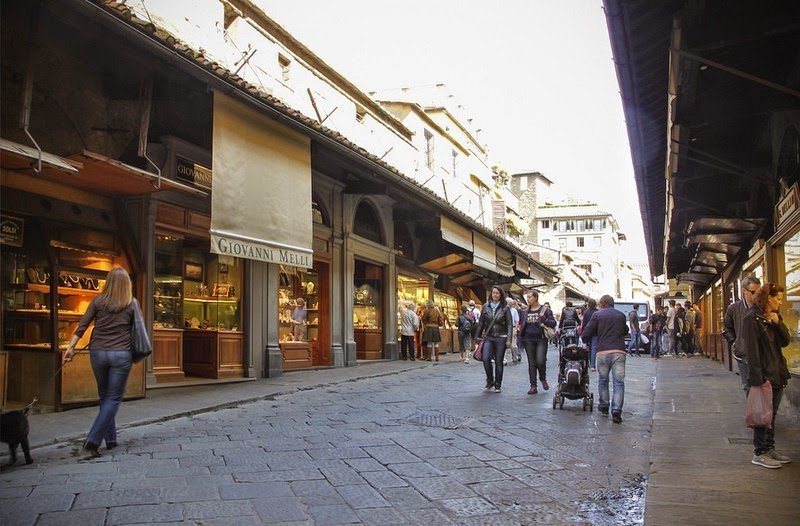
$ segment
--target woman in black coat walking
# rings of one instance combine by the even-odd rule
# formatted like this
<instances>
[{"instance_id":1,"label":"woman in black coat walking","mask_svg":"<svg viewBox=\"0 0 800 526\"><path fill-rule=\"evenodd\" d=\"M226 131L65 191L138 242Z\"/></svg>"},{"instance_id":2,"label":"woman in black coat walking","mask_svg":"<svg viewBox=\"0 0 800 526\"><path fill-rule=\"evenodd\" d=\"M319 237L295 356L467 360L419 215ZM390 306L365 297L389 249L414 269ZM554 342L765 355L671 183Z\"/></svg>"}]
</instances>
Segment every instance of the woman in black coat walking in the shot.
<instances>
[{"instance_id":1,"label":"woman in black coat walking","mask_svg":"<svg viewBox=\"0 0 800 526\"><path fill-rule=\"evenodd\" d=\"M753 464L773 469L791 461L789 457L775 450L774 436L775 414L777 413L784 389L790 377L786 361L781 349L790 343L790 334L779 313L784 297L784 288L773 283L765 283L754 295L754 304L744 317L741 337L737 337L737 345L744 345L747 350L747 363L749 368L748 387L759 387L770 381L773 395L772 427L753 427L754 456L752 460Z\"/></svg>"},{"instance_id":2,"label":"woman in black coat walking","mask_svg":"<svg viewBox=\"0 0 800 526\"><path fill-rule=\"evenodd\" d=\"M484 389L489 390L493 388L495 392L500 393L503 376L503 361L506 350L511 348L514 329L511 311L506 304L504 291L495 285L491 290L489 301L485 304L479 321L478 338L485 338L482 350L482 359L487 379ZM492 358L495 363L494 372L492 368Z\"/></svg>"}]
</instances>

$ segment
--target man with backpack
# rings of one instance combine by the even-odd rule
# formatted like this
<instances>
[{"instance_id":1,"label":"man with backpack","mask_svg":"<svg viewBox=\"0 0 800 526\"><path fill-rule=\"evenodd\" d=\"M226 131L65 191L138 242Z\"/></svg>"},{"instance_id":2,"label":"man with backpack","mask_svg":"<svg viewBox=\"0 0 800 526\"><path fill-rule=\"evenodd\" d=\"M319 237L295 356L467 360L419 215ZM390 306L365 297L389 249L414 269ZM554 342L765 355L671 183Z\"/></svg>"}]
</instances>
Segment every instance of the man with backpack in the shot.
<instances>
[{"instance_id":1,"label":"man with backpack","mask_svg":"<svg viewBox=\"0 0 800 526\"><path fill-rule=\"evenodd\" d=\"M461 355L461 360L468 365L469 361L469 356L472 346L472 336L476 324L469 315L467 307L462 305L461 309L461 313L456 323L456 327L458 331L458 338L459 348Z\"/></svg>"}]
</instances>

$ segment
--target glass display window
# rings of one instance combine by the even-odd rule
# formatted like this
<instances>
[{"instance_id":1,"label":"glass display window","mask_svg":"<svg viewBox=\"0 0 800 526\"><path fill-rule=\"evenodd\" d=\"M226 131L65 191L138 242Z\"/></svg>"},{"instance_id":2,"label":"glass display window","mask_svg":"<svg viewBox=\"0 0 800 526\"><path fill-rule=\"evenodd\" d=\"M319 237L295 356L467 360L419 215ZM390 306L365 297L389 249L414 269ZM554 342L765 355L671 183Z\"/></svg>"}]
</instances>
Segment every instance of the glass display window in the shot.
<instances>
[{"instance_id":1,"label":"glass display window","mask_svg":"<svg viewBox=\"0 0 800 526\"><path fill-rule=\"evenodd\" d=\"M307 271L294 267L280 266L280 282L278 292L279 336L279 342L317 342L319 338L320 284L317 273L313 271Z\"/></svg>"},{"instance_id":2,"label":"glass display window","mask_svg":"<svg viewBox=\"0 0 800 526\"><path fill-rule=\"evenodd\" d=\"M2 291L2 351L10 353L8 367L7 400L10 405L27 403L39 393L42 406L52 406L58 402L63 403L91 401L96 394L87 391L83 382L73 377L88 364L88 358L82 350L90 343L93 325L89 327L77 345L79 353L72 367L62 372L61 393L57 398L55 387L43 393L37 392L56 372L56 367L60 360L58 353L66 349L68 342L92 300L103 290L107 273L116 265L128 268L127 262L118 250L112 234L88 229L41 222L33 218L26 218L24 235L17 246L2 245L2 270L0 287Z\"/></svg>"},{"instance_id":3,"label":"glass display window","mask_svg":"<svg viewBox=\"0 0 800 526\"><path fill-rule=\"evenodd\" d=\"M427 280L398 275L397 282L397 290L398 312L403 305L408 301L412 301L415 305L414 310L421 304L425 304L429 298L429 284Z\"/></svg>"},{"instance_id":4,"label":"glass display window","mask_svg":"<svg viewBox=\"0 0 800 526\"><path fill-rule=\"evenodd\" d=\"M381 311L382 299L382 267L356 260L353 296L353 322L354 328L373 329L382 329Z\"/></svg>"},{"instance_id":5,"label":"glass display window","mask_svg":"<svg viewBox=\"0 0 800 526\"><path fill-rule=\"evenodd\" d=\"M460 314L459 310L460 306L460 301L452 295L437 291L435 293L435 301L445 318L445 326L448 327L455 326L457 320Z\"/></svg>"},{"instance_id":6,"label":"glass display window","mask_svg":"<svg viewBox=\"0 0 800 526\"><path fill-rule=\"evenodd\" d=\"M784 322L789 330L791 337L791 342L783 351L788 367L793 374L800 375L800 230L787 240L778 250L778 264L781 268L779 274L785 288L785 299L781 314Z\"/></svg>"},{"instance_id":7,"label":"glass display window","mask_svg":"<svg viewBox=\"0 0 800 526\"><path fill-rule=\"evenodd\" d=\"M156 236L155 251L154 297L154 329L190 328L217 331L241 331L241 299L243 266L242 259L210 253L209 241L191 238L183 238L179 235L159 232Z\"/></svg>"}]
</instances>

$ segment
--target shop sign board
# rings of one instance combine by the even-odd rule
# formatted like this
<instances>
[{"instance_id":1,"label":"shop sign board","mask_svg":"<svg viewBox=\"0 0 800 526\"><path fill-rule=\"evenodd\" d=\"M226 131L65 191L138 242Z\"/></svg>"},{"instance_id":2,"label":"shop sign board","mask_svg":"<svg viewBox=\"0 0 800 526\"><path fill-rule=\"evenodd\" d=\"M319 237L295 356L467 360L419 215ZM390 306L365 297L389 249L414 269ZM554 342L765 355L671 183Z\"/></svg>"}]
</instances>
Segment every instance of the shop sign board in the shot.
<instances>
[{"instance_id":1,"label":"shop sign board","mask_svg":"<svg viewBox=\"0 0 800 526\"><path fill-rule=\"evenodd\" d=\"M0 218L0 243L11 246L18 247L22 247L24 240L24 219L6 215L2 215Z\"/></svg>"},{"instance_id":2,"label":"shop sign board","mask_svg":"<svg viewBox=\"0 0 800 526\"><path fill-rule=\"evenodd\" d=\"M178 178L185 180L203 188L210 190L212 186L212 170L203 166L177 156L176 158L176 174Z\"/></svg>"},{"instance_id":3,"label":"shop sign board","mask_svg":"<svg viewBox=\"0 0 800 526\"><path fill-rule=\"evenodd\" d=\"M211 229L211 252L217 254L245 258L270 263L307 268L313 268L312 253L293 247L282 247L267 243L261 240L247 239L229 233L217 232Z\"/></svg>"},{"instance_id":4,"label":"shop sign board","mask_svg":"<svg viewBox=\"0 0 800 526\"><path fill-rule=\"evenodd\" d=\"M796 211L800 210L800 193L798 190L798 185L796 182L788 192L779 202L775 211L775 226L776 230L780 227L782 223Z\"/></svg>"}]
</instances>

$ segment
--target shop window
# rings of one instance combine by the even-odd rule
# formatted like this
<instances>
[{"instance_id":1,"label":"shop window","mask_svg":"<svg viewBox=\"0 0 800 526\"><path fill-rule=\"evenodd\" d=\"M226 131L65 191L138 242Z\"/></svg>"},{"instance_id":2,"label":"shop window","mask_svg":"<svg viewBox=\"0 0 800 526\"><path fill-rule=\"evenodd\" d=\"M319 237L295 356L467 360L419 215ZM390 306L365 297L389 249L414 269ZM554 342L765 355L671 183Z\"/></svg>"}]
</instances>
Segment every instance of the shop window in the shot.
<instances>
[{"instance_id":1,"label":"shop window","mask_svg":"<svg viewBox=\"0 0 800 526\"><path fill-rule=\"evenodd\" d=\"M278 293L279 311L279 342L314 342L318 341L319 315L319 280L316 272L303 270L298 268L281 266L280 275L280 285Z\"/></svg>"},{"instance_id":2,"label":"shop window","mask_svg":"<svg viewBox=\"0 0 800 526\"><path fill-rule=\"evenodd\" d=\"M783 258L785 293L785 300L781 312L784 322L789 330L791 338L790 345L782 349L790 371L794 374L800 375L800 232L798 232L785 242L782 248Z\"/></svg>"},{"instance_id":3,"label":"shop window","mask_svg":"<svg viewBox=\"0 0 800 526\"><path fill-rule=\"evenodd\" d=\"M544 228L546 229L550 227L550 221L548 220L542 220L541 223L542 228Z\"/></svg>"},{"instance_id":4,"label":"shop window","mask_svg":"<svg viewBox=\"0 0 800 526\"><path fill-rule=\"evenodd\" d=\"M378 359L383 356L382 309L383 277L383 267L361 261L356 259L354 273L353 304L353 319L354 335L356 342L356 353L357 359Z\"/></svg>"},{"instance_id":5,"label":"shop window","mask_svg":"<svg viewBox=\"0 0 800 526\"><path fill-rule=\"evenodd\" d=\"M584 247L584 237L577 237L576 239L577 247L581 248Z\"/></svg>"},{"instance_id":6,"label":"shop window","mask_svg":"<svg viewBox=\"0 0 800 526\"><path fill-rule=\"evenodd\" d=\"M118 247L116 238L110 233L74 227L45 225L30 217L15 217L3 215L3 243L1 247L0 288L2 299L2 353L0 357L0 387L5 386L5 392L0 391L0 402L7 407L24 406L38 395L40 407L51 409L60 404L96 402L96 390L87 391L85 379L70 372L90 370L88 352L82 351L89 343L93 326L88 329L76 346L79 350L71 367L60 373L60 389L54 388L53 376L57 374L55 366L59 361L56 355L66 349L69 339L92 300L103 291L107 274L115 265L127 268L127 263ZM134 381L128 389L137 389Z\"/></svg>"},{"instance_id":7,"label":"shop window","mask_svg":"<svg viewBox=\"0 0 800 526\"><path fill-rule=\"evenodd\" d=\"M154 329L193 329L201 331L240 331L241 323L242 261L238 258L210 253L209 240L186 238L174 234L160 233L156 235L154 290Z\"/></svg>"}]
</instances>

